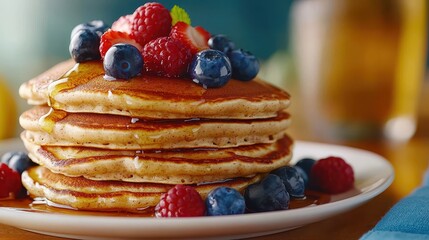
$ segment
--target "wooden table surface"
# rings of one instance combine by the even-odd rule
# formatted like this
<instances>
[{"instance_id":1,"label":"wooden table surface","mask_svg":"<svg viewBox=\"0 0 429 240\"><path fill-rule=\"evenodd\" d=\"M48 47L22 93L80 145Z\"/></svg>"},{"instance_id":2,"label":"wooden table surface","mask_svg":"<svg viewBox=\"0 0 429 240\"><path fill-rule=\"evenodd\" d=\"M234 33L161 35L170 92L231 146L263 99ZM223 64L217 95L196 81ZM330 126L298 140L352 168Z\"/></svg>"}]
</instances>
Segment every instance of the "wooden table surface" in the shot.
<instances>
[{"instance_id":1,"label":"wooden table surface","mask_svg":"<svg viewBox=\"0 0 429 240\"><path fill-rule=\"evenodd\" d=\"M414 138L407 142L403 143L391 143L381 140L376 139L359 141L341 141L331 142L314 138L314 136L310 136L296 137L302 135L300 126L295 126L292 130L291 135L301 140L307 140L338 144L368 150L381 155L390 161L395 170L395 179L391 186L383 193L361 206L347 212L313 224L307 225L297 229L272 235L254 238L252 239L271 239L269 240L279 239L357 239L372 228L393 205L401 199L409 194L417 187L421 184L425 172L429 165L429 114L427 110L422 108L424 113L420 114L418 130ZM0 224L0 239L5 240L45 240L63 239L33 233L5 225ZM429 94L422 94L425 98L421 99L423 103L429 101ZM425 91L429 93L429 83Z\"/></svg>"}]
</instances>

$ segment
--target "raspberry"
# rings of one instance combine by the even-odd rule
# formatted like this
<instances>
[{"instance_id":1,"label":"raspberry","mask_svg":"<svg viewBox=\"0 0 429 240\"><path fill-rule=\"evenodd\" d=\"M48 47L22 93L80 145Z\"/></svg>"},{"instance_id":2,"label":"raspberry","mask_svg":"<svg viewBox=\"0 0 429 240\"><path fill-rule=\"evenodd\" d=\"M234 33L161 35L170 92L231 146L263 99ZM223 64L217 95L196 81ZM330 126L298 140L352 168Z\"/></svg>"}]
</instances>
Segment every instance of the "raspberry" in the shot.
<instances>
[{"instance_id":1,"label":"raspberry","mask_svg":"<svg viewBox=\"0 0 429 240\"><path fill-rule=\"evenodd\" d=\"M168 10L164 6L159 3L147 3L137 8L135 12L134 11L131 27L131 34L137 41L137 42L143 46L150 41L159 37L168 36L171 29L171 25L172 19Z\"/></svg>"},{"instance_id":2,"label":"raspberry","mask_svg":"<svg viewBox=\"0 0 429 240\"><path fill-rule=\"evenodd\" d=\"M180 41L167 37L163 37L153 40L146 44L143 51L143 55L145 67L147 72L153 73L159 75L170 77L179 77L185 75L186 73L192 57L190 50L182 45Z\"/></svg>"},{"instance_id":3,"label":"raspberry","mask_svg":"<svg viewBox=\"0 0 429 240\"><path fill-rule=\"evenodd\" d=\"M106 31L101 37L99 50L102 58L106 55L106 53L110 48L112 46L119 43L128 44L132 45L138 49L141 52L143 48L140 44L137 43L135 39L133 39L130 35L125 32L121 32L113 30L109 29L111 30Z\"/></svg>"},{"instance_id":4,"label":"raspberry","mask_svg":"<svg viewBox=\"0 0 429 240\"><path fill-rule=\"evenodd\" d=\"M352 167L348 164L340 157L335 157L331 156L320 160L315 163L311 170L310 181L311 186L315 188L324 192L333 194L340 193L344 192L352 188L354 184L354 173Z\"/></svg>"},{"instance_id":5,"label":"raspberry","mask_svg":"<svg viewBox=\"0 0 429 240\"><path fill-rule=\"evenodd\" d=\"M181 185L177 185L166 193L162 194L160 201L155 208L155 215L158 217L184 217L203 216L205 213L205 204L198 192L194 188L190 186Z\"/></svg>"},{"instance_id":6,"label":"raspberry","mask_svg":"<svg viewBox=\"0 0 429 240\"><path fill-rule=\"evenodd\" d=\"M21 181L19 173L9 168L8 165L4 164L5 163L0 163L0 198L6 198L10 196L11 193L13 197L14 196L17 196L19 193L22 187Z\"/></svg>"}]
</instances>

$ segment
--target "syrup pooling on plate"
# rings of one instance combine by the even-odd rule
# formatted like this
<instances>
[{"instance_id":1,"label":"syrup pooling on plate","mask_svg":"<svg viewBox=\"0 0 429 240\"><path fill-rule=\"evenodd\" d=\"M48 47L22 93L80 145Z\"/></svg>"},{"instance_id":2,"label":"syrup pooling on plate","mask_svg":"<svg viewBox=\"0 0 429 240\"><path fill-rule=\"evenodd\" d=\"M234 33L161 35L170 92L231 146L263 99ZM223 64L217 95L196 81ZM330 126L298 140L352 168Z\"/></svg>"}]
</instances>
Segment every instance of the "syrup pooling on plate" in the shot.
<instances>
[{"instance_id":1,"label":"syrup pooling on plate","mask_svg":"<svg viewBox=\"0 0 429 240\"><path fill-rule=\"evenodd\" d=\"M27 198L0 201L0 208L3 207L14 208L19 211L43 213L51 214L56 213L83 216L91 216L114 217L154 217L153 208L126 212L122 211L111 211L99 212L101 211L74 210L67 206L63 206L60 204L53 203L42 198L37 198L33 199ZM330 203L331 199L329 195L311 191L309 191L304 199L292 199L290 203L290 209L299 209L309 207L316 207L323 204ZM287 209L285 213L287 213Z\"/></svg>"},{"instance_id":2,"label":"syrup pooling on plate","mask_svg":"<svg viewBox=\"0 0 429 240\"><path fill-rule=\"evenodd\" d=\"M13 208L18 211L27 212L41 213L52 214L63 214L79 216L89 216L112 217L153 217L153 208L149 209L137 210L131 212L115 211L106 211L102 212L98 211L93 211L75 210L70 208L70 207L59 204L53 203L42 198L37 198L33 199L29 197L25 198L0 201L0 208L4 207L7 208Z\"/></svg>"}]
</instances>

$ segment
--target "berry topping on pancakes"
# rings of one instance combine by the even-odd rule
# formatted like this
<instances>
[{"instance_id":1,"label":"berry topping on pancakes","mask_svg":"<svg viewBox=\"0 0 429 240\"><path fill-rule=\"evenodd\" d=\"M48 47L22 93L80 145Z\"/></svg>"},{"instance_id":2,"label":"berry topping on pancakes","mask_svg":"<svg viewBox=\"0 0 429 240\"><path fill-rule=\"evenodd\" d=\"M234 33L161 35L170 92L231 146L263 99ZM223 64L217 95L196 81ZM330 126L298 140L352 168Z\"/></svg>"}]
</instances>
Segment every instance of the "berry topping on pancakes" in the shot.
<instances>
[{"instance_id":1,"label":"berry topping on pancakes","mask_svg":"<svg viewBox=\"0 0 429 240\"><path fill-rule=\"evenodd\" d=\"M112 24L112 28L111 29L115 31L124 32L130 34L131 34L131 26L133 18L133 15L132 14L128 15L122 16Z\"/></svg>"},{"instance_id":2,"label":"berry topping on pancakes","mask_svg":"<svg viewBox=\"0 0 429 240\"><path fill-rule=\"evenodd\" d=\"M181 42L175 39L168 37L163 37L151 41L145 45L143 52L143 57L145 61L145 67L147 72L152 73L157 75L161 75L169 77L179 77L185 75L192 56L190 50L184 46Z\"/></svg>"},{"instance_id":3,"label":"berry topping on pancakes","mask_svg":"<svg viewBox=\"0 0 429 240\"><path fill-rule=\"evenodd\" d=\"M209 48L208 41L210 37L210 33L203 28L199 26L193 27L188 24L184 22L177 22L171 30L170 37L178 40L182 42L186 47L190 49L192 54L195 54L201 51Z\"/></svg>"},{"instance_id":4,"label":"berry topping on pancakes","mask_svg":"<svg viewBox=\"0 0 429 240\"><path fill-rule=\"evenodd\" d=\"M128 44L115 44L108 50L104 59L103 63L106 74L108 76L121 79L129 79L133 77L138 75L141 71L143 64L143 60L138 49L132 45Z\"/></svg>"},{"instance_id":5,"label":"berry topping on pancakes","mask_svg":"<svg viewBox=\"0 0 429 240\"><path fill-rule=\"evenodd\" d=\"M132 45L138 49L139 50L138 55L143 49L143 48L135 39L131 37L128 33L124 32L117 31L110 29L101 36L101 40L99 49L101 57L104 58L104 57L109 49L111 47L115 44L121 43L124 44L128 44Z\"/></svg>"},{"instance_id":6,"label":"berry topping on pancakes","mask_svg":"<svg viewBox=\"0 0 429 240\"><path fill-rule=\"evenodd\" d=\"M142 6L136 9L132 17L131 34L137 41L140 44L144 46L148 42L157 38L166 36L170 33L172 20L169 11L164 6L159 3L147 3Z\"/></svg>"},{"instance_id":7,"label":"berry topping on pancakes","mask_svg":"<svg viewBox=\"0 0 429 240\"><path fill-rule=\"evenodd\" d=\"M188 13L182 8L175 6L170 11L160 3L150 2L139 7L133 13L119 17L112 25L111 30L103 21L97 20L77 25L73 30L70 45L70 53L73 59L78 63L103 59L110 48L116 44L129 44L137 48L138 52L144 63L138 72L142 74L148 74L174 78L188 78L205 88L216 88L224 86L232 78L244 81L248 81L255 78L259 70L259 61L247 51L241 50L235 50L235 44L224 35L220 34L212 37L209 31L200 26L193 27ZM106 71L107 79L131 79L139 74L116 75L112 73L118 71ZM215 51L220 51L223 55L212 62L201 56L209 55L214 56L219 56ZM211 49L209 54L204 51ZM122 60L112 60L117 63Z\"/></svg>"},{"instance_id":8,"label":"berry topping on pancakes","mask_svg":"<svg viewBox=\"0 0 429 240\"><path fill-rule=\"evenodd\" d=\"M212 88L221 87L225 85L230 80L231 76L231 65L229 60L224 53L214 50L209 49L200 52L195 55L193 59L189 68L189 73L191 77L194 82L201 85L205 88Z\"/></svg>"},{"instance_id":9,"label":"berry topping on pancakes","mask_svg":"<svg viewBox=\"0 0 429 240\"><path fill-rule=\"evenodd\" d=\"M70 42L69 51L72 57L77 63L89 61L94 60L100 60L101 58L100 54L98 49L100 45L100 36L95 32L88 29L81 29L74 34Z\"/></svg>"},{"instance_id":10,"label":"berry topping on pancakes","mask_svg":"<svg viewBox=\"0 0 429 240\"><path fill-rule=\"evenodd\" d=\"M227 54L233 50L235 49L235 44L224 35L220 34L218 35L213 36L208 40L208 44L211 49L213 49L221 51Z\"/></svg>"},{"instance_id":11,"label":"berry topping on pancakes","mask_svg":"<svg viewBox=\"0 0 429 240\"><path fill-rule=\"evenodd\" d=\"M96 34L100 36L106 31L109 29L109 26L104 23L103 21L99 20L93 20L93 21L86 23L84 23L80 24L73 28L72 32L71 33L71 39L79 30L83 30L86 29L96 33Z\"/></svg>"}]
</instances>

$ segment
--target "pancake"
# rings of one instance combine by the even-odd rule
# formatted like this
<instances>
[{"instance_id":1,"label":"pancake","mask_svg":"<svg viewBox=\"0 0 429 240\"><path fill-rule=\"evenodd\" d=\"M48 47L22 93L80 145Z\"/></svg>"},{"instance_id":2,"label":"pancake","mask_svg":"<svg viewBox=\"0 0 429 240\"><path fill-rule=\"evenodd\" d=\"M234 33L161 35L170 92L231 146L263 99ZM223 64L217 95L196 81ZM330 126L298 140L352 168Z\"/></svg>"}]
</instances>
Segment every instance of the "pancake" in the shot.
<instances>
[{"instance_id":1,"label":"pancake","mask_svg":"<svg viewBox=\"0 0 429 240\"><path fill-rule=\"evenodd\" d=\"M287 108L291 99L288 93L258 79L247 82L231 79L226 86L219 88L205 89L188 79L170 78L144 75L128 80L107 81L103 77L105 73L101 61L76 64L71 60L61 63L39 76L22 85L20 89L20 95L28 101L28 103L41 105L49 102L54 109L70 112L82 112L131 116L141 118L156 118L160 119L179 118L244 119L267 118L275 117L277 113Z\"/></svg>"},{"instance_id":2,"label":"pancake","mask_svg":"<svg viewBox=\"0 0 429 240\"><path fill-rule=\"evenodd\" d=\"M59 79L72 68L76 64L73 59L59 63L52 68L29 81L21 85L19 92L21 97L27 100L28 104L33 105L43 105L47 103L48 95L48 87L50 83Z\"/></svg>"},{"instance_id":3,"label":"pancake","mask_svg":"<svg viewBox=\"0 0 429 240\"><path fill-rule=\"evenodd\" d=\"M161 194L167 191L175 185L147 183L132 183L120 181L97 181L89 180L79 176L75 178L53 173L46 168L38 166L29 169L22 174L22 182L32 197L42 197L57 204L68 206L75 209L85 210L106 211L134 211L155 206L159 201ZM230 180L217 183L212 183L193 185L204 199L211 190L220 186L226 186L234 188L241 192L249 185L260 180L261 176L258 175L251 178L237 178Z\"/></svg>"},{"instance_id":4,"label":"pancake","mask_svg":"<svg viewBox=\"0 0 429 240\"><path fill-rule=\"evenodd\" d=\"M233 148L217 149L189 149L132 151L111 150L83 147L41 146L33 144L22 135L23 140L32 160L56 173L74 177L80 176L95 180L119 180L131 182L150 182L174 184L189 184L203 182L209 182L238 177L242 177L269 172L280 167L287 165L291 158L292 146L292 140L287 136L271 144L258 144Z\"/></svg>"},{"instance_id":5,"label":"pancake","mask_svg":"<svg viewBox=\"0 0 429 240\"><path fill-rule=\"evenodd\" d=\"M123 149L132 150L178 148L189 148L212 147L222 148L261 143L271 143L283 137L287 128L290 124L289 114L282 112L276 117L267 119L245 120L201 119L169 120L150 121L123 116L86 113L76 113L54 112L39 123L39 119L49 112L49 107L39 106L31 109L23 113L20 118L20 124L25 130L25 138L38 145L69 146L81 146L111 149Z\"/></svg>"}]
</instances>

